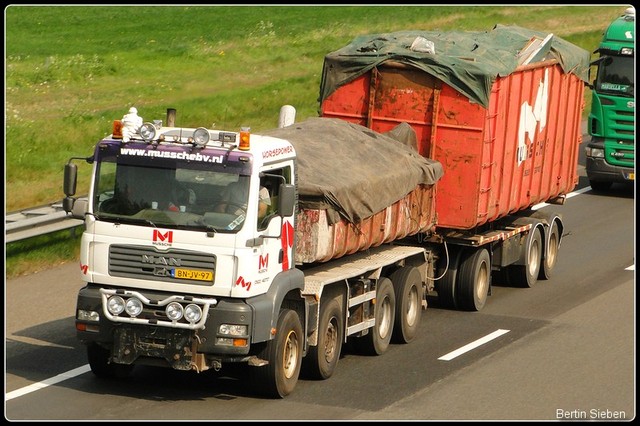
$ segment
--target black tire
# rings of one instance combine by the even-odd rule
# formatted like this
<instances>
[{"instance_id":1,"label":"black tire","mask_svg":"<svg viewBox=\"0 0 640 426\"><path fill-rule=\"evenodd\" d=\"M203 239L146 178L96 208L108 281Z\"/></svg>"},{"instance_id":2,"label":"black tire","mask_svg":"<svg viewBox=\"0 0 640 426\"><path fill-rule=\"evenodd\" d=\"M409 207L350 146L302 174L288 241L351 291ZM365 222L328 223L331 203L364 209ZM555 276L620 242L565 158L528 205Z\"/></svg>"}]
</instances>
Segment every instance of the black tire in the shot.
<instances>
[{"instance_id":1,"label":"black tire","mask_svg":"<svg viewBox=\"0 0 640 426\"><path fill-rule=\"evenodd\" d=\"M557 262L558 251L561 237L557 221L554 220L547 232L547 235L545 247L544 258L542 259L538 279L546 280L550 278Z\"/></svg>"},{"instance_id":2,"label":"black tire","mask_svg":"<svg viewBox=\"0 0 640 426\"><path fill-rule=\"evenodd\" d=\"M589 180L590 185L593 190L597 192L603 192L607 191L611 188L612 184L612 182L608 181L593 181Z\"/></svg>"},{"instance_id":3,"label":"black tire","mask_svg":"<svg viewBox=\"0 0 640 426\"><path fill-rule=\"evenodd\" d=\"M377 284L375 306L374 304L375 325L369 329L367 334L354 340L354 343L358 352L368 355L382 355L388 348L393 332L395 316L395 296L392 281L385 277L380 277Z\"/></svg>"},{"instance_id":4,"label":"black tire","mask_svg":"<svg viewBox=\"0 0 640 426\"><path fill-rule=\"evenodd\" d=\"M540 231L538 227L535 227L532 235L528 238L525 255L526 265L511 265L507 267L508 280L510 284L521 287L530 288L534 286L537 282L538 277L541 265L542 249L542 240Z\"/></svg>"},{"instance_id":5,"label":"black tire","mask_svg":"<svg viewBox=\"0 0 640 426\"><path fill-rule=\"evenodd\" d=\"M438 298L438 302L442 308L457 309L456 302L455 291L460 259L462 250L459 247L453 246L449 248L449 263L447 271L441 279L436 282ZM443 267L440 269L444 269L444 265Z\"/></svg>"},{"instance_id":6,"label":"black tire","mask_svg":"<svg viewBox=\"0 0 640 426\"><path fill-rule=\"evenodd\" d=\"M332 376L336 368L340 356L344 335L344 320L341 306L337 298L332 298L325 302L321 306L318 330L318 339L317 346L310 346L307 354L304 359L303 363L304 371L307 377L314 379L325 380Z\"/></svg>"},{"instance_id":7,"label":"black tire","mask_svg":"<svg viewBox=\"0 0 640 426\"><path fill-rule=\"evenodd\" d=\"M87 355L90 368L94 375L101 378L125 378L130 375L134 368L134 364L118 364L109 362L110 352L104 348L95 343L92 343L87 346Z\"/></svg>"},{"instance_id":8,"label":"black tire","mask_svg":"<svg viewBox=\"0 0 640 426\"><path fill-rule=\"evenodd\" d=\"M480 311L485 305L488 295L491 279L491 260L488 250L484 248L469 248L464 251L460 265L456 286L456 303L459 309L471 311Z\"/></svg>"},{"instance_id":9,"label":"black tire","mask_svg":"<svg viewBox=\"0 0 640 426\"><path fill-rule=\"evenodd\" d=\"M402 267L391 274L390 278L393 284L396 297L396 304L393 337L394 341L400 343L408 343L414 339L417 333L421 318L423 293L422 278L418 269L414 267Z\"/></svg>"},{"instance_id":10,"label":"black tire","mask_svg":"<svg viewBox=\"0 0 640 426\"><path fill-rule=\"evenodd\" d=\"M298 316L294 310L284 309L280 313L277 323L275 338L267 342L264 349L259 353L259 358L269 361L267 365L253 368L256 385L262 394L270 398L282 398L293 392L298 380L302 361L303 339L302 325Z\"/></svg>"}]
</instances>

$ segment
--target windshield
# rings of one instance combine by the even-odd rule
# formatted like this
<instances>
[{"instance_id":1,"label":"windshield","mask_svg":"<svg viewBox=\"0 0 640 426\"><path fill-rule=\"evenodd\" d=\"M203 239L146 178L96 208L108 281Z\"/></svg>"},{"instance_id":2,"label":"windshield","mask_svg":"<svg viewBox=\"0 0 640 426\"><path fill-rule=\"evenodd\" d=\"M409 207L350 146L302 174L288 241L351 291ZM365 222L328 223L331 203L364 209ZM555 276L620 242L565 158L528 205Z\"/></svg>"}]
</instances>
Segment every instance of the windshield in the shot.
<instances>
[{"instance_id":1,"label":"windshield","mask_svg":"<svg viewBox=\"0 0 640 426\"><path fill-rule=\"evenodd\" d=\"M627 56L607 56L599 64L596 82L596 91L629 96L633 96L634 88L634 58Z\"/></svg>"},{"instance_id":2,"label":"windshield","mask_svg":"<svg viewBox=\"0 0 640 426\"><path fill-rule=\"evenodd\" d=\"M239 174L235 169L204 170L202 164L194 163L174 163L173 168L151 167L135 164L126 164L109 161L104 161L99 164L93 205L94 213L99 220L111 221L121 223L138 223L159 227L227 232L236 232L241 229L245 219L249 185L249 176Z\"/></svg>"}]
</instances>

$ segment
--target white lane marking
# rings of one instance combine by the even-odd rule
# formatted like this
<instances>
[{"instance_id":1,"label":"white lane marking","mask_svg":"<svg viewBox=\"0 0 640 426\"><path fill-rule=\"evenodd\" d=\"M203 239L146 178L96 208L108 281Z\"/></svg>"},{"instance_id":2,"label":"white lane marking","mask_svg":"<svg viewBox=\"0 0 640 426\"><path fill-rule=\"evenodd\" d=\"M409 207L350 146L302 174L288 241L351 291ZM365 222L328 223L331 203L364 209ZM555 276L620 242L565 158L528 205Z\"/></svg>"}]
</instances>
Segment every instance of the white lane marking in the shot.
<instances>
[{"instance_id":1,"label":"white lane marking","mask_svg":"<svg viewBox=\"0 0 640 426\"><path fill-rule=\"evenodd\" d=\"M457 357L496 338L509 332L510 330L499 329L494 332L477 340L466 345L437 359L439 360L448 361Z\"/></svg>"},{"instance_id":2,"label":"white lane marking","mask_svg":"<svg viewBox=\"0 0 640 426\"><path fill-rule=\"evenodd\" d=\"M5 402L10 400L49 386L91 371L88 364L58 375L40 382L34 383L28 386L6 393L5 398Z\"/></svg>"},{"instance_id":3,"label":"white lane marking","mask_svg":"<svg viewBox=\"0 0 640 426\"><path fill-rule=\"evenodd\" d=\"M42 346L59 348L64 349L75 349L73 346L61 345L58 344L40 340L39 339L22 336L12 335L5 340L8 342L15 342L24 343L37 346Z\"/></svg>"},{"instance_id":4,"label":"white lane marking","mask_svg":"<svg viewBox=\"0 0 640 426\"><path fill-rule=\"evenodd\" d=\"M627 270L634 271L635 269L635 264L632 265L624 269Z\"/></svg>"},{"instance_id":5,"label":"white lane marking","mask_svg":"<svg viewBox=\"0 0 640 426\"><path fill-rule=\"evenodd\" d=\"M590 190L592 189L589 185L588 187L582 188L576 191L571 192L566 195L567 199L577 195L581 194ZM547 203L540 203L533 206L532 205L532 210L537 210L544 207L550 205Z\"/></svg>"}]
</instances>

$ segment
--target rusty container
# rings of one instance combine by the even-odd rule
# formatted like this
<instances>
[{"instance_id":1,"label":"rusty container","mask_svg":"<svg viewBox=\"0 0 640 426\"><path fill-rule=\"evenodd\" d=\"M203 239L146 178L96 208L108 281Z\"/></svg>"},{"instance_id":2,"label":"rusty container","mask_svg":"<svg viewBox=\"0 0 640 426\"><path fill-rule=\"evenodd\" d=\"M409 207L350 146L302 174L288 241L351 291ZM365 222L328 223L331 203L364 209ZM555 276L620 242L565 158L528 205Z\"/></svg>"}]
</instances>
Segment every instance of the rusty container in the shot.
<instances>
[{"instance_id":1,"label":"rusty container","mask_svg":"<svg viewBox=\"0 0 640 426\"><path fill-rule=\"evenodd\" d=\"M584 82L573 74L563 72L557 60L553 59L518 67L512 74L497 77L491 88L488 109L475 103L444 82L409 65L388 61L340 87L321 103L321 116L342 119L366 126L378 132L387 132L403 121L409 123L416 132L418 149L421 155L442 162L445 174L436 184L435 210L437 214L437 227L468 230L493 221L541 202L562 201L562 196L574 189L578 181L577 170L579 146L582 140L581 128Z\"/></svg>"},{"instance_id":2,"label":"rusty container","mask_svg":"<svg viewBox=\"0 0 640 426\"><path fill-rule=\"evenodd\" d=\"M414 190L401 199L390 206L357 224L353 224L343 220L333 223L329 221L326 210L316 209L301 209L297 215L297 222L295 231L297 244L295 248L295 260L296 264L324 262L371 248L422 232L432 232L435 227L435 185L418 185Z\"/></svg>"}]
</instances>

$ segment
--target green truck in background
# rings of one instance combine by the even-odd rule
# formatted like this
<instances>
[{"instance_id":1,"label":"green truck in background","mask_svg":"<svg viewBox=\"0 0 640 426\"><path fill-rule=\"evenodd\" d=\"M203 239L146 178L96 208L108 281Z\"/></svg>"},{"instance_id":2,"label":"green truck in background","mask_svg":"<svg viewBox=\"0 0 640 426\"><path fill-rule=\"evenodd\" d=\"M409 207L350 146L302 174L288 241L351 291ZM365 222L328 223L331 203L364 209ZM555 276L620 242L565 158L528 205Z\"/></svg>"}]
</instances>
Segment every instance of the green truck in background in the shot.
<instances>
[{"instance_id":1,"label":"green truck in background","mask_svg":"<svg viewBox=\"0 0 640 426\"><path fill-rule=\"evenodd\" d=\"M591 137L586 149L586 172L592 189L598 191L607 191L614 182L633 182L635 178L634 148L635 144L635 90L634 86L635 74L635 9L629 6L623 15L615 19L605 31L602 41L594 53L599 53L599 57L591 63L597 67L596 79L591 86L592 92L592 103L588 121L588 131Z\"/></svg>"}]
</instances>

